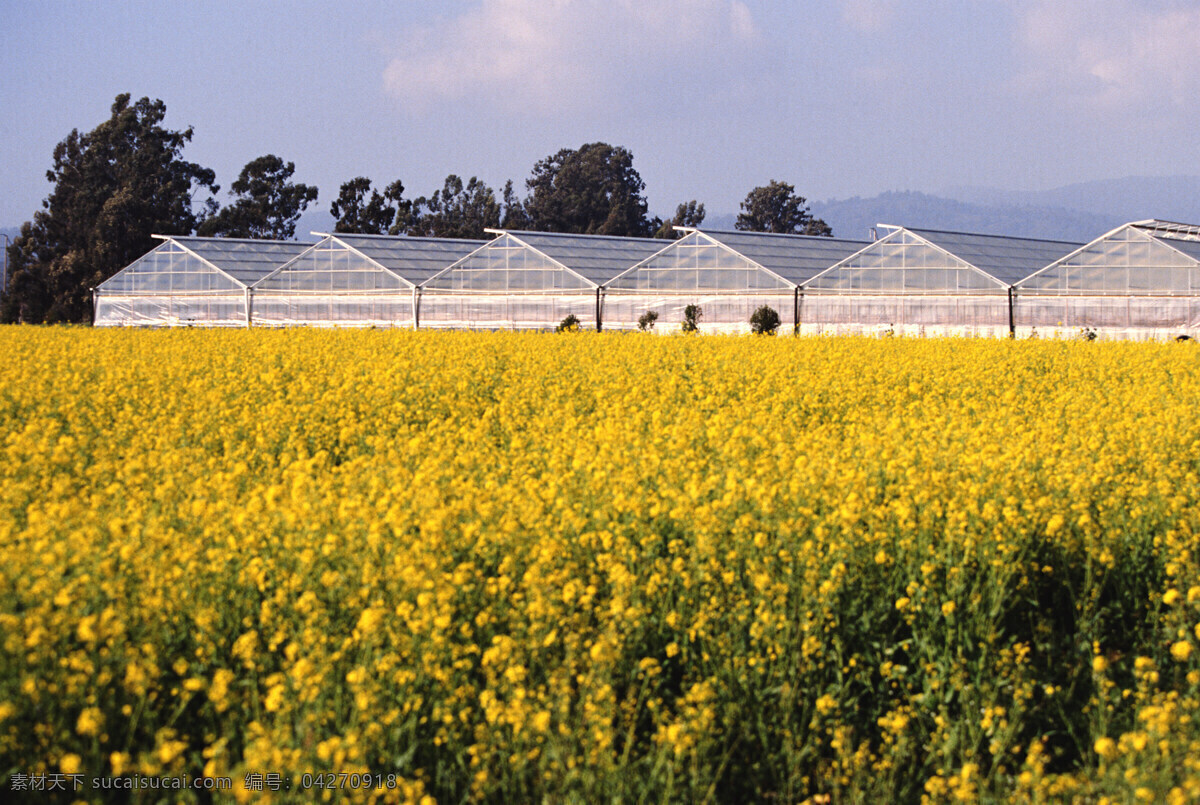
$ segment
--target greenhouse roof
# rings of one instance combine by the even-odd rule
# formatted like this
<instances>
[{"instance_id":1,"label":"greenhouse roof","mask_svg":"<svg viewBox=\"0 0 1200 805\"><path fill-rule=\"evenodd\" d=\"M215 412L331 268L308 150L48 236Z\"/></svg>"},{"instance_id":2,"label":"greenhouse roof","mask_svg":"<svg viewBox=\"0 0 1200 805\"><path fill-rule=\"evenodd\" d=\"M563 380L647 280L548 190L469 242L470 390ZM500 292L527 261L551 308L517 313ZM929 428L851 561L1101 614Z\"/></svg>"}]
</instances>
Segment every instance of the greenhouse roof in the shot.
<instances>
[{"instance_id":1,"label":"greenhouse roof","mask_svg":"<svg viewBox=\"0 0 1200 805\"><path fill-rule=\"evenodd\" d=\"M312 244L293 241L281 241L165 235L154 235L153 237L176 244L230 277L245 288L251 286L285 263L307 250Z\"/></svg>"},{"instance_id":2,"label":"greenhouse roof","mask_svg":"<svg viewBox=\"0 0 1200 805\"><path fill-rule=\"evenodd\" d=\"M1127 225L1148 235L1191 258L1200 262L1200 226L1158 220L1137 221ZM1103 236L1108 237L1113 233Z\"/></svg>"},{"instance_id":3,"label":"greenhouse roof","mask_svg":"<svg viewBox=\"0 0 1200 805\"><path fill-rule=\"evenodd\" d=\"M419 285L450 265L484 245L487 241L459 239L335 233L331 234L315 233L352 249L414 285Z\"/></svg>"},{"instance_id":4,"label":"greenhouse roof","mask_svg":"<svg viewBox=\"0 0 1200 805\"><path fill-rule=\"evenodd\" d=\"M1034 239L887 226L888 230L904 229L989 275L1004 285L1010 286L1084 245L1076 242Z\"/></svg>"},{"instance_id":5,"label":"greenhouse roof","mask_svg":"<svg viewBox=\"0 0 1200 805\"><path fill-rule=\"evenodd\" d=\"M1200 288L1200 227L1157 220L1148 220L1124 224L1061 257L1016 284L1022 293L1043 294L1108 295L1158 295L1195 294Z\"/></svg>"},{"instance_id":6,"label":"greenhouse roof","mask_svg":"<svg viewBox=\"0 0 1200 805\"><path fill-rule=\"evenodd\" d=\"M696 231L720 243L795 285L800 285L841 260L869 245L869 241L863 241L814 236L687 228L682 231Z\"/></svg>"},{"instance_id":7,"label":"greenhouse roof","mask_svg":"<svg viewBox=\"0 0 1200 805\"><path fill-rule=\"evenodd\" d=\"M609 236L517 231L487 230L501 235L505 235L541 253L586 279L595 286L602 285L617 275L644 259L668 247L672 242L652 239Z\"/></svg>"},{"instance_id":8,"label":"greenhouse roof","mask_svg":"<svg viewBox=\"0 0 1200 805\"><path fill-rule=\"evenodd\" d=\"M1168 240L1171 247L1200 262L1200 241L1182 240L1172 239L1161 239Z\"/></svg>"},{"instance_id":9,"label":"greenhouse roof","mask_svg":"<svg viewBox=\"0 0 1200 805\"><path fill-rule=\"evenodd\" d=\"M1189 224L1153 219L1131 222L1127 226L1135 228L1155 237L1192 241L1200 241L1200 226Z\"/></svg>"}]
</instances>

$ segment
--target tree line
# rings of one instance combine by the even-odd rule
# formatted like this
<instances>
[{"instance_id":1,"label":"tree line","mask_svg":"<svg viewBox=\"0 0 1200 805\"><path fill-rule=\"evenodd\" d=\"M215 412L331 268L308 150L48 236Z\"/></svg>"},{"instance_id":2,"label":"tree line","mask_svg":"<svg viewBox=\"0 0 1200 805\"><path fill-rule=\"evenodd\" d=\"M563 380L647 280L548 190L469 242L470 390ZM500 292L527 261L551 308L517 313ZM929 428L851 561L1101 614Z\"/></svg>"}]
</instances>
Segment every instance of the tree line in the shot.
<instances>
[{"instance_id":1,"label":"tree line","mask_svg":"<svg viewBox=\"0 0 1200 805\"><path fill-rule=\"evenodd\" d=\"M113 101L110 118L88 133L74 130L55 147L47 178L54 188L8 248L9 278L0 295L0 322L90 322L93 288L156 246L152 234L196 235L237 238L292 239L301 214L318 199L318 187L292 181L296 166L271 153L248 162L230 187L228 204L219 204L215 171L183 159L183 150L194 134L191 127L176 131L163 127L167 106L161 101L121 94ZM667 221L649 215L644 182L633 165L633 155L623 147L598 142L561 150L538 161L525 181L525 196L520 198L510 179L499 194L481 180L451 174L432 195L407 199L400 179L380 187L360 175L342 184L330 207L335 232L484 239L489 228L675 239L677 226L700 226L706 215L705 205L693 199L682 203ZM811 215L805 201L788 182L772 181L748 192L734 226L739 230L831 236L830 226Z\"/></svg>"}]
</instances>

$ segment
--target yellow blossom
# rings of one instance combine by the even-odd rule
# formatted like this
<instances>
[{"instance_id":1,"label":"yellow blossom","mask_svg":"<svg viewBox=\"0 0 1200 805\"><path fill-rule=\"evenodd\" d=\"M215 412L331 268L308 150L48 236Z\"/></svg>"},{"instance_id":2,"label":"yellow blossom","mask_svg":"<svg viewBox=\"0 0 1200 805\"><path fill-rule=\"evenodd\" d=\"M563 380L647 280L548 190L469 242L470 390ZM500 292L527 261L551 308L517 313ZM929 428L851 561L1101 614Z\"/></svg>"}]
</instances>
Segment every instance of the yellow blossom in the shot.
<instances>
[{"instance_id":1,"label":"yellow blossom","mask_svg":"<svg viewBox=\"0 0 1200 805\"><path fill-rule=\"evenodd\" d=\"M78 717L76 725L76 731L82 735L94 735L98 734L104 723L104 717L102 711L96 707L90 707L83 710Z\"/></svg>"}]
</instances>

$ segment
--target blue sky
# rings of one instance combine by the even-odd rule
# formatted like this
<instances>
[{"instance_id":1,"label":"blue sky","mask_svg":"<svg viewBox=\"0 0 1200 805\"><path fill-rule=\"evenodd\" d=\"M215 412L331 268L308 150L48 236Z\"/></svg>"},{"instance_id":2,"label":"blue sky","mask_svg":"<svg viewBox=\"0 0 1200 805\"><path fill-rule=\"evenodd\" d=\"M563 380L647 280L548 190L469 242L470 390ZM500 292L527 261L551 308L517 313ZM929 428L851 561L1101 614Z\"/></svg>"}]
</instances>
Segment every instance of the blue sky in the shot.
<instances>
[{"instance_id":1,"label":"blue sky","mask_svg":"<svg viewBox=\"0 0 1200 805\"><path fill-rule=\"evenodd\" d=\"M244 163L268 152L297 163L296 180L320 186L319 208L327 209L342 182L361 174L381 185L401 178L410 197L434 192L448 173L478 176L498 190L508 178L522 186L535 161L560 149L600 140L628 147L645 182L652 212L670 214L678 202L696 197L714 214L733 212L750 187L782 178L811 200L971 185L1030 190L1129 175L1196 174L1200 145L1196 108L1200 82L1200 2L1173 0L677 0L515 0L351 2L79 2L6 0L0 41L0 227L28 219L51 189L44 177L55 144L75 128L89 130L104 119L117 93L164 99L170 127L196 129L184 156L216 171L224 194Z\"/></svg>"}]
</instances>

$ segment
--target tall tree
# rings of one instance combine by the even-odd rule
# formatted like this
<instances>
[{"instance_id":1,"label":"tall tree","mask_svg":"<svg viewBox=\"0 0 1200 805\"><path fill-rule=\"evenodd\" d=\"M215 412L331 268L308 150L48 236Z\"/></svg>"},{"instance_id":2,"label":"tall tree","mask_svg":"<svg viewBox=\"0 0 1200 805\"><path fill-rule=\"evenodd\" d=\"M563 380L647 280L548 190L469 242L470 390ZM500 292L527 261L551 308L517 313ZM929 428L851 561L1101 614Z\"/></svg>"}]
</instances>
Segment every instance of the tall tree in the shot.
<instances>
[{"instance_id":1,"label":"tall tree","mask_svg":"<svg viewBox=\"0 0 1200 805\"><path fill-rule=\"evenodd\" d=\"M518 198L513 186L513 182L510 178L506 183L503 190L502 216L500 228L508 230L525 230L530 229L530 220L525 208L525 202Z\"/></svg>"},{"instance_id":2,"label":"tall tree","mask_svg":"<svg viewBox=\"0 0 1200 805\"><path fill-rule=\"evenodd\" d=\"M740 205L742 211L737 218L734 228L743 231L832 236L832 230L823 220L813 218L806 204L806 199L796 194L794 186L788 183L771 180L768 185L754 188Z\"/></svg>"},{"instance_id":3,"label":"tall tree","mask_svg":"<svg viewBox=\"0 0 1200 805\"><path fill-rule=\"evenodd\" d=\"M674 229L676 226L685 227L698 227L703 221L706 214L705 205L693 200L678 205L674 217L662 223L655 233L653 237L664 239L679 239L680 233Z\"/></svg>"},{"instance_id":4,"label":"tall tree","mask_svg":"<svg viewBox=\"0 0 1200 805\"><path fill-rule=\"evenodd\" d=\"M85 134L75 129L53 149L53 166L46 174L54 189L9 248L10 276L0 315L6 321L43 322L86 321L91 319L91 289L157 245L151 234L190 234L198 223L192 197L201 190L216 193L215 172L182 159L182 150L193 134L192 128L176 131L164 128L165 103L144 97L131 105L129 93L116 96L109 119Z\"/></svg>"},{"instance_id":5,"label":"tall tree","mask_svg":"<svg viewBox=\"0 0 1200 805\"><path fill-rule=\"evenodd\" d=\"M435 237L471 239L475 238L482 239L488 237L484 229L499 227L501 209L493 191L486 184L472 176L465 186L458 176L451 174L445 180L443 189L435 192L431 198L420 197L414 203L413 221L408 228L408 234Z\"/></svg>"},{"instance_id":6,"label":"tall tree","mask_svg":"<svg viewBox=\"0 0 1200 805\"><path fill-rule=\"evenodd\" d=\"M377 234L387 234L396 226L400 231L406 229L411 221L413 201L403 199L404 185L398 180L387 186L382 194L372 189L370 178L357 177L341 185L338 198L332 202L330 212L336 219L334 231L342 233Z\"/></svg>"},{"instance_id":7,"label":"tall tree","mask_svg":"<svg viewBox=\"0 0 1200 805\"><path fill-rule=\"evenodd\" d=\"M525 206L531 228L544 231L650 237L657 227L647 218L647 203L643 193L645 184L633 166L633 155L624 148L599 142L582 145L578 150L564 149L537 162L526 184L530 194Z\"/></svg>"},{"instance_id":8,"label":"tall tree","mask_svg":"<svg viewBox=\"0 0 1200 805\"><path fill-rule=\"evenodd\" d=\"M294 162L286 162L274 155L269 154L257 158L246 164L230 189L235 201L200 223L198 233L205 236L285 240L294 238L296 223L308 204L317 200L319 188L289 181L295 172Z\"/></svg>"}]
</instances>

